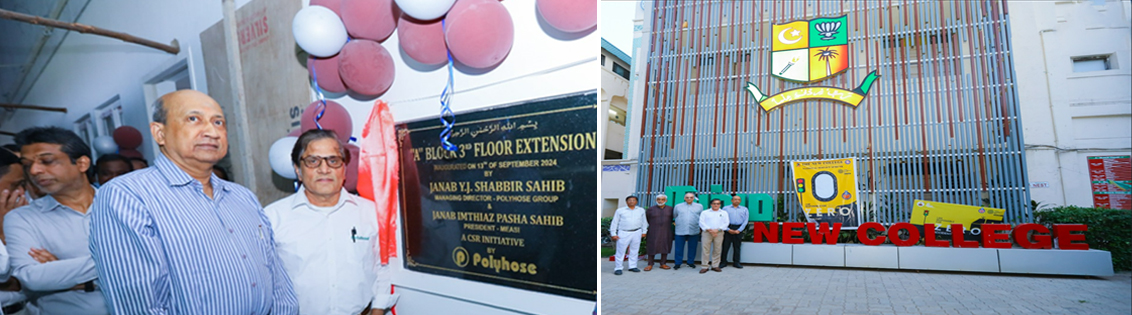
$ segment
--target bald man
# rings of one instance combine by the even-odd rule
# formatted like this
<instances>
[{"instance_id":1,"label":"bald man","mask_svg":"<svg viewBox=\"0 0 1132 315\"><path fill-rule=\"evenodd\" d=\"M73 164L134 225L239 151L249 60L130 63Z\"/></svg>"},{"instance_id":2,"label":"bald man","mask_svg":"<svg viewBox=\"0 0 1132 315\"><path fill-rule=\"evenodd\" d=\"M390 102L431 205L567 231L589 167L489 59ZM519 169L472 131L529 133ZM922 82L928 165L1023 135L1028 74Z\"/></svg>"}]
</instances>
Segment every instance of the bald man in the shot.
<instances>
[{"instance_id":1,"label":"bald man","mask_svg":"<svg viewBox=\"0 0 1132 315\"><path fill-rule=\"evenodd\" d=\"M123 175L103 186L96 195L91 222L90 242L107 305L114 314L297 314L297 300L291 283L276 252L272 229L260 203L252 192L237 184L220 179L212 173L212 167L228 153L226 118L219 104L207 95L193 90L181 90L162 96L155 104L151 133L161 152L150 167Z\"/></svg>"}]
</instances>

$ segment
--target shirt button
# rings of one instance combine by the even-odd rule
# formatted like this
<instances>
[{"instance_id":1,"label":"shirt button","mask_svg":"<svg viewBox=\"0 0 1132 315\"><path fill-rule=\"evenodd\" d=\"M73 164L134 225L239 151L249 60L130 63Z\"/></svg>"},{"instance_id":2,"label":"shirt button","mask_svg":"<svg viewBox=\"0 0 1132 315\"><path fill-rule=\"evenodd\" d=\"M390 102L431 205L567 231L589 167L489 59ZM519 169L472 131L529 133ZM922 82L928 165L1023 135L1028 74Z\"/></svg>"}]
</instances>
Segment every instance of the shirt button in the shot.
<instances>
[{"instance_id":1,"label":"shirt button","mask_svg":"<svg viewBox=\"0 0 1132 315\"><path fill-rule=\"evenodd\" d=\"M234 230L230 228L229 231L230 233L234 233Z\"/></svg>"},{"instance_id":2,"label":"shirt button","mask_svg":"<svg viewBox=\"0 0 1132 315\"><path fill-rule=\"evenodd\" d=\"M245 253L243 256L242 254L242 258L245 259L247 259L245 258L247 257Z\"/></svg>"},{"instance_id":3,"label":"shirt button","mask_svg":"<svg viewBox=\"0 0 1132 315\"><path fill-rule=\"evenodd\" d=\"M254 287L256 287L256 283L253 282L251 286Z\"/></svg>"}]
</instances>

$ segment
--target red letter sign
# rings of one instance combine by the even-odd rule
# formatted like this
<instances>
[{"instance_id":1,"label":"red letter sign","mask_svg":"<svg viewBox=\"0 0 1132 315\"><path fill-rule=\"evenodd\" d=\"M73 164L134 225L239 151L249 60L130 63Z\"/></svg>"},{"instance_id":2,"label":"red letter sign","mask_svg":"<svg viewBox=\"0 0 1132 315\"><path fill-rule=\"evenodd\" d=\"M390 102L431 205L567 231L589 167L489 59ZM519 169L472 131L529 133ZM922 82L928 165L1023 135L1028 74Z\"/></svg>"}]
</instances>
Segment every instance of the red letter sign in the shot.
<instances>
[{"instance_id":1,"label":"red letter sign","mask_svg":"<svg viewBox=\"0 0 1132 315\"><path fill-rule=\"evenodd\" d=\"M1074 234L1070 232L1078 231L1085 232L1087 228L1086 225L1080 224L1059 224L1054 226L1054 230L1059 248L1065 250L1089 250L1088 243L1084 243L1085 239L1084 234ZM1083 241L1080 243L1075 243L1072 241Z\"/></svg>"},{"instance_id":2,"label":"red letter sign","mask_svg":"<svg viewBox=\"0 0 1132 315\"><path fill-rule=\"evenodd\" d=\"M982 224L982 239L984 248L1011 248L1012 244L1009 241L1009 234L1001 232L1009 231L1010 227L1008 224ZM998 242L1001 240L1004 240L1008 242Z\"/></svg>"},{"instance_id":3,"label":"red letter sign","mask_svg":"<svg viewBox=\"0 0 1132 315\"><path fill-rule=\"evenodd\" d=\"M890 242L897 246L911 246L919 242L920 237L919 232L913 224L902 222L901 223L897 223L890 227L888 233ZM904 230L908 231L909 238L905 240L900 238L898 235L899 230Z\"/></svg>"},{"instance_id":4,"label":"red letter sign","mask_svg":"<svg viewBox=\"0 0 1132 315\"><path fill-rule=\"evenodd\" d=\"M822 222L819 229L815 230L815 223L808 223L807 226L813 244L821 244L823 241L827 244L832 245L836 244L842 223L834 223L832 231L829 230L829 224Z\"/></svg>"},{"instance_id":5,"label":"red letter sign","mask_svg":"<svg viewBox=\"0 0 1132 315\"><path fill-rule=\"evenodd\" d=\"M800 229L804 228L805 224L800 222L786 222L782 224L782 243L787 244L803 244L803 239L801 238L802 232Z\"/></svg>"},{"instance_id":6,"label":"red letter sign","mask_svg":"<svg viewBox=\"0 0 1132 315\"><path fill-rule=\"evenodd\" d=\"M880 231L884 232L884 226L877 222L867 222L858 226L858 238L861 244L872 246L883 244L885 241L885 236L881 235L874 238L868 238L868 231L873 230Z\"/></svg>"},{"instance_id":7,"label":"red letter sign","mask_svg":"<svg viewBox=\"0 0 1132 315\"><path fill-rule=\"evenodd\" d=\"M1044 226L1045 225L1029 223L1030 224L1022 224L1016 227L1013 232L1013 235L1015 242L1025 249L1048 249L1052 248L1051 236L1049 235L1049 229ZM1032 243L1027 234L1031 231L1035 232L1032 238L1037 241Z\"/></svg>"},{"instance_id":8,"label":"red letter sign","mask_svg":"<svg viewBox=\"0 0 1132 315\"><path fill-rule=\"evenodd\" d=\"M962 224L951 224L952 239L953 247L962 248L979 248L979 242L975 241L966 241L964 238L964 232Z\"/></svg>"},{"instance_id":9,"label":"red letter sign","mask_svg":"<svg viewBox=\"0 0 1132 315\"><path fill-rule=\"evenodd\" d=\"M924 225L924 234L925 246L930 247L948 247L950 243L946 240L937 240L935 232L935 224L928 223Z\"/></svg>"},{"instance_id":10,"label":"red letter sign","mask_svg":"<svg viewBox=\"0 0 1132 315\"><path fill-rule=\"evenodd\" d=\"M764 237L768 243L779 243L779 223L775 222L768 222L765 224L761 222L752 222L753 232L753 242L758 243L764 242Z\"/></svg>"}]
</instances>

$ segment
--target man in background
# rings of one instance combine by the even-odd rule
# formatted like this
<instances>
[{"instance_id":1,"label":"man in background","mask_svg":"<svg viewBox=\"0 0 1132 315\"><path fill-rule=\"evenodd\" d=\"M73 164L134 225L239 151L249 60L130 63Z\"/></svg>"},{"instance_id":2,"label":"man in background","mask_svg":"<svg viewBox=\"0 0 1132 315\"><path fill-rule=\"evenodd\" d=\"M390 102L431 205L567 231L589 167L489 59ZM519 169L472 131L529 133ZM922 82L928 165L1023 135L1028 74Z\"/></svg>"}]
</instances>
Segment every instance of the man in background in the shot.
<instances>
[{"instance_id":1,"label":"man in background","mask_svg":"<svg viewBox=\"0 0 1132 315\"><path fill-rule=\"evenodd\" d=\"M133 166L129 159L121 155L115 154L106 154L99 157L96 166L96 178L99 185L104 185L112 179L119 176L130 172L134 170Z\"/></svg>"},{"instance_id":2,"label":"man in background","mask_svg":"<svg viewBox=\"0 0 1132 315\"><path fill-rule=\"evenodd\" d=\"M344 188L349 154L339 141L333 131L315 129L303 133L296 142L291 154L292 163L302 185L298 192L268 205L264 210L275 232L275 243L284 267L294 284L301 314L350 315L361 314L380 315L393 306L397 297L391 295L391 267L379 265L377 253L378 230L375 206L372 201L348 193Z\"/></svg>"},{"instance_id":3,"label":"man in background","mask_svg":"<svg viewBox=\"0 0 1132 315\"><path fill-rule=\"evenodd\" d=\"M146 168L149 166L149 162L145 159L140 157L130 157L129 159L131 163L134 170L138 170Z\"/></svg>"},{"instance_id":4,"label":"man in background","mask_svg":"<svg viewBox=\"0 0 1132 315\"><path fill-rule=\"evenodd\" d=\"M91 248L108 306L114 314L297 314L298 308L291 282L284 270L275 249L271 226L254 194L245 187L219 179L211 172L212 166L227 154L227 124L221 107L206 94L191 90L181 90L164 95L155 102L151 133L161 152L154 162L154 166L120 176L100 189L93 208L90 226Z\"/></svg>"},{"instance_id":5,"label":"man in background","mask_svg":"<svg viewBox=\"0 0 1132 315\"><path fill-rule=\"evenodd\" d=\"M24 192L25 180L25 176L18 156L4 149L0 149L0 217L5 216L9 211L29 203Z\"/></svg>"},{"instance_id":6,"label":"man in background","mask_svg":"<svg viewBox=\"0 0 1132 315\"><path fill-rule=\"evenodd\" d=\"M10 211L28 203L24 193L25 176L17 155L5 149L0 149L0 241L4 241L3 228L3 217ZM0 304L3 314L9 315L18 313L24 309L26 302L26 296L21 292L18 281L10 278L10 262L5 243L0 243Z\"/></svg>"},{"instance_id":7,"label":"man in background","mask_svg":"<svg viewBox=\"0 0 1132 315\"><path fill-rule=\"evenodd\" d=\"M11 258L12 276L17 279L36 307L44 314L109 314L104 299L92 280L98 278L88 245L87 225L95 191L88 179L92 166L89 147L72 131L56 127L34 127L16 134L16 143L21 149L21 164L31 182L47 195L31 202L6 214L3 223L8 252Z\"/></svg>"}]
</instances>

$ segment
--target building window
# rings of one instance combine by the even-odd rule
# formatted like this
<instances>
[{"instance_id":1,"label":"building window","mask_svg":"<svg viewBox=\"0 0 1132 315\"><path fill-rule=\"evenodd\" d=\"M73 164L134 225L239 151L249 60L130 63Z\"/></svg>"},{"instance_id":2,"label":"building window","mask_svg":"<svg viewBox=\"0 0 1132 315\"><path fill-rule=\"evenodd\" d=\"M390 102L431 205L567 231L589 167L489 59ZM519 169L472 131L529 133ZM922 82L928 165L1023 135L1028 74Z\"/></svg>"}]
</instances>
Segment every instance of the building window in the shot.
<instances>
[{"instance_id":1,"label":"building window","mask_svg":"<svg viewBox=\"0 0 1132 315\"><path fill-rule=\"evenodd\" d=\"M626 120L626 111L623 109L611 106L609 109L609 120L621 126L625 126Z\"/></svg>"},{"instance_id":2,"label":"building window","mask_svg":"<svg viewBox=\"0 0 1132 315\"><path fill-rule=\"evenodd\" d=\"M629 71L624 67L617 63L613 63L613 72L614 72L619 75L628 80L629 78Z\"/></svg>"},{"instance_id":3,"label":"building window","mask_svg":"<svg viewBox=\"0 0 1132 315\"><path fill-rule=\"evenodd\" d=\"M601 65L603 66L605 65L605 61L606 57L603 53L603 55L601 55Z\"/></svg>"},{"instance_id":4,"label":"building window","mask_svg":"<svg viewBox=\"0 0 1132 315\"><path fill-rule=\"evenodd\" d=\"M1081 56L1072 58L1073 64L1073 72L1082 72L1101 71L1113 69L1112 65L1109 59L1110 55L1094 55L1092 56Z\"/></svg>"}]
</instances>

